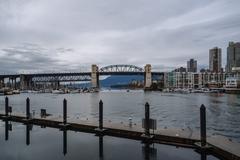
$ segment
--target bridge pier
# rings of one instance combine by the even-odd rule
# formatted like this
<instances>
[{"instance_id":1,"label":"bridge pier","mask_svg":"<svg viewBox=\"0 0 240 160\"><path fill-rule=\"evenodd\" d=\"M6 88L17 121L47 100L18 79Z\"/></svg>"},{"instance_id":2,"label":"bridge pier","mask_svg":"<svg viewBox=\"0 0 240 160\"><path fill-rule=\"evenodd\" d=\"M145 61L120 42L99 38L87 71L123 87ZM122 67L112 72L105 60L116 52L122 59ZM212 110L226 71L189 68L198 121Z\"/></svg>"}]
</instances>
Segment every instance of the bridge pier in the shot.
<instances>
[{"instance_id":1,"label":"bridge pier","mask_svg":"<svg viewBox=\"0 0 240 160\"><path fill-rule=\"evenodd\" d=\"M9 76L8 81L8 85L7 85L10 89L12 85L11 84L11 78Z\"/></svg>"},{"instance_id":2,"label":"bridge pier","mask_svg":"<svg viewBox=\"0 0 240 160\"><path fill-rule=\"evenodd\" d=\"M23 90L32 89L32 78L22 74L20 76L20 89Z\"/></svg>"},{"instance_id":3,"label":"bridge pier","mask_svg":"<svg viewBox=\"0 0 240 160\"><path fill-rule=\"evenodd\" d=\"M18 88L17 87L16 85L17 81L16 83L16 77L9 77L9 88L14 89Z\"/></svg>"},{"instance_id":4,"label":"bridge pier","mask_svg":"<svg viewBox=\"0 0 240 160\"><path fill-rule=\"evenodd\" d=\"M56 90L60 89L60 81L53 81L55 82L51 82L51 88L55 90Z\"/></svg>"},{"instance_id":5,"label":"bridge pier","mask_svg":"<svg viewBox=\"0 0 240 160\"><path fill-rule=\"evenodd\" d=\"M14 89L17 89L17 78L15 76L14 81Z\"/></svg>"},{"instance_id":6,"label":"bridge pier","mask_svg":"<svg viewBox=\"0 0 240 160\"><path fill-rule=\"evenodd\" d=\"M4 78L1 78L0 81L0 89L4 87Z\"/></svg>"},{"instance_id":7,"label":"bridge pier","mask_svg":"<svg viewBox=\"0 0 240 160\"><path fill-rule=\"evenodd\" d=\"M99 77L98 66L95 64L92 65L91 78L91 87L94 88L99 88Z\"/></svg>"},{"instance_id":8,"label":"bridge pier","mask_svg":"<svg viewBox=\"0 0 240 160\"><path fill-rule=\"evenodd\" d=\"M151 66L150 64L146 64L145 68L144 66L145 71L144 78L144 88L147 89L151 87L152 83L152 79Z\"/></svg>"}]
</instances>

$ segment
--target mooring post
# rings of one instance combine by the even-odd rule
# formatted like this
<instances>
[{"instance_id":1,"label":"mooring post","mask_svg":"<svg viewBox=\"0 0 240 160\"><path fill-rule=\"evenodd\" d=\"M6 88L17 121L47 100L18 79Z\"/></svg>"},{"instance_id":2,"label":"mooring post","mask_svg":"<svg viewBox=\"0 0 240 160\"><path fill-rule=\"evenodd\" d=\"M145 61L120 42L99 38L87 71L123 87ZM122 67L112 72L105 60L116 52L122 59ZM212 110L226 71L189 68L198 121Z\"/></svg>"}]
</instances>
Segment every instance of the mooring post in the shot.
<instances>
[{"instance_id":1,"label":"mooring post","mask_svg":"<svg viewBox=\"0 0 240 160\"><path fill-rule=\"evenodd\" d=\"M65 98L63 101L63 120L64 126L67 122L67 101Z\"/></svg>"},{"instance_id":2,"label":"mooring post","mask_svg":"<svg viewBox=\"0 0 240 160\"><path fill-rule=\"evenodd\" d=\"M27 97L26 102L26 118L29 119L30 117L30 101L29 97Z\"/></svg>"},{"instance_id":3,"label":"mooring post","mask_svg":"<svg viewBox=\"0 0 240 160\"><path fill-rule=\"evenodd\" d=\"M150 103L146 102L145 107L145 134L146 136L150 136L150 130L149 132L150 125L149 127L150 123L150 109L149 104Z\"/></svg>"},{"instance_id":4,"label":"mooring post","mask_svg":"<svg viewBox=\"0 0 240 160\"><path fill-rule=\"evenodd\" d=\"M8 116L9 102L9 101L8 97L5 97L5 116Z\"/></svg>"},{"instance_id":5,"label":"mooring post","mask_svg":"<svg viewBox=\"0 0 240 160\"><path fill-rule=\"evenodd\" d=\"M103 104L102 100L100 100L99 105L99 129L102 130L103 128Z\"/></svg>"},{"instance_id":6,"label":"mooring post","mask_svg":"<svg viewBox=\"0 0 240 160\"><path fill-rule=\"evenodd\" d=\"M200 108L200 127L201 141L201 146L205 146L206 144L206 109L204 105L202 104Z\"/></svg>"}]
</instances>

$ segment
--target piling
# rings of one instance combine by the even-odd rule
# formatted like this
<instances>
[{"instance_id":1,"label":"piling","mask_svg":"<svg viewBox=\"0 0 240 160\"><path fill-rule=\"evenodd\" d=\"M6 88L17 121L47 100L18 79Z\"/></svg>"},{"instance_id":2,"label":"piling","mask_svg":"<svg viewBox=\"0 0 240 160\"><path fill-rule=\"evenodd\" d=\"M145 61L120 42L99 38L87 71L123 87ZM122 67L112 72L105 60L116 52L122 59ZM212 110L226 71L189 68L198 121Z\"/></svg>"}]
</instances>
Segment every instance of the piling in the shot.
<instances>
[{"instance_id":1,"label":"piling","mask_svg":"<svg viewBox=\"0 0 240 160\"><path fill-rule=\"evenodd\" d=\"M99 129L102 130L103 128L103 104L102 100L100 100L99 105Z\"/></svg>"},{"instance_id":2,"label":"piling","mask_svg":"<svg viewBox=\"0 0 240 160\"><path fill-rule=\"evenodd\" d=\"M7 118L8 114L9 105L9 101L8 97L5 97L5 115Z\"/></svg>"},{"instance_id":3,"label":"piling","mask_svg":"<svg viewBox=\"0 0 240 160\"><path fill-rule=\"evenodd\" d=\"M65 98L63 101L63 124L66 125L67 121L67 101Z\"/></svg>"},{"instance_id":4,"label":"piling","mask_svg":"<svg viewBox=\"0 0 240 160\"><path fill-rule=\"evenodd\" d=\"M204 105L202 104L200 108L200 128L201 142L201 146L205 146L206 144L206 109Z\"/></svg>"},{"instance_id":5,"label":"piling","mask_svg":"<svg viewBox=\"0 0 240 160\"><path fill-rule=\"evenodd\" d=\"M30 119L30 101L29 96L26 100L26 118L29 119Z\"/></svg>"},{"instance_id":6,"label":"piling","mask_svg":"<svg viewBox=\"0 0 240 160\"><path fill-rule=\"evenodd\" d=\"M150 135L150 130L149 132L150 126L150 107L148 102L146 102L145 107L145 136L149 137Z\"/></svg>"}]
</instances>

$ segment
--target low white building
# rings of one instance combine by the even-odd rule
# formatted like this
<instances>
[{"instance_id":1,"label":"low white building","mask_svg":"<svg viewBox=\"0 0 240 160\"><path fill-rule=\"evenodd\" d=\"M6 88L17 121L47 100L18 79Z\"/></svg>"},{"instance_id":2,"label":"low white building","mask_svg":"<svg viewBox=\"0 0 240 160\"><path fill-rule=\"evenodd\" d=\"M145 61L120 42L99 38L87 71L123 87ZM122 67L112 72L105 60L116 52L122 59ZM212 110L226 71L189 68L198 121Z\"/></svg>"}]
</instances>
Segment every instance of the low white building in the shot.
<instances>
[{"instance_id":1,"label":"low white building","mask_svg":"<svg viewBox=\"0 0 240 160\"><path fill-rule=\"evenodd\" d=\"M228 77L230 78L226 78L226 85L225 83L226 88L240 88L240 79L236 77Z\"/></svg>"}]
</instances>

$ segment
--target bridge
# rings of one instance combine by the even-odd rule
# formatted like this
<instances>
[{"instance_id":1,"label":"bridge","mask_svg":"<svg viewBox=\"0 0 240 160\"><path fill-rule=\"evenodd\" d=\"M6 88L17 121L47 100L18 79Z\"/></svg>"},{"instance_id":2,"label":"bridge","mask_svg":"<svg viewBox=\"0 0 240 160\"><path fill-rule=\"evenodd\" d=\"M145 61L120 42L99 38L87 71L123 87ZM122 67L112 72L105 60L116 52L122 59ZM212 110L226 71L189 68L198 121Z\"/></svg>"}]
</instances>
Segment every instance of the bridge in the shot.
<instances>
[{"instance_id":1,"label":"bridge","mask_svg":"<svg viewBox=\"0 0 240 160\"><path fill-rule=\"evenodd\" d=\"M45 73L23 74L10 74L0 75L0 88L5 87L6 85L6 80L7 78L9 87L17 89L18 88L23 90L28 89L32 89L36 84L41 83L54 83L58 86L60 82L84 81L91 81L91 84L92 88L99 88L99 76L121 75L139 75L144 76L144 87L146 88L150 88L152 84L152 77L156 76L161 77L162 80L164 76L164 72L151 72L151 65L149 64L145 65L145 67L143 68L133 65L120 64L116 65L111 65L100 68L97 65L93 64L91 68L91 72L85 72L63 73Z\"/></svg>"}]
</instances>

